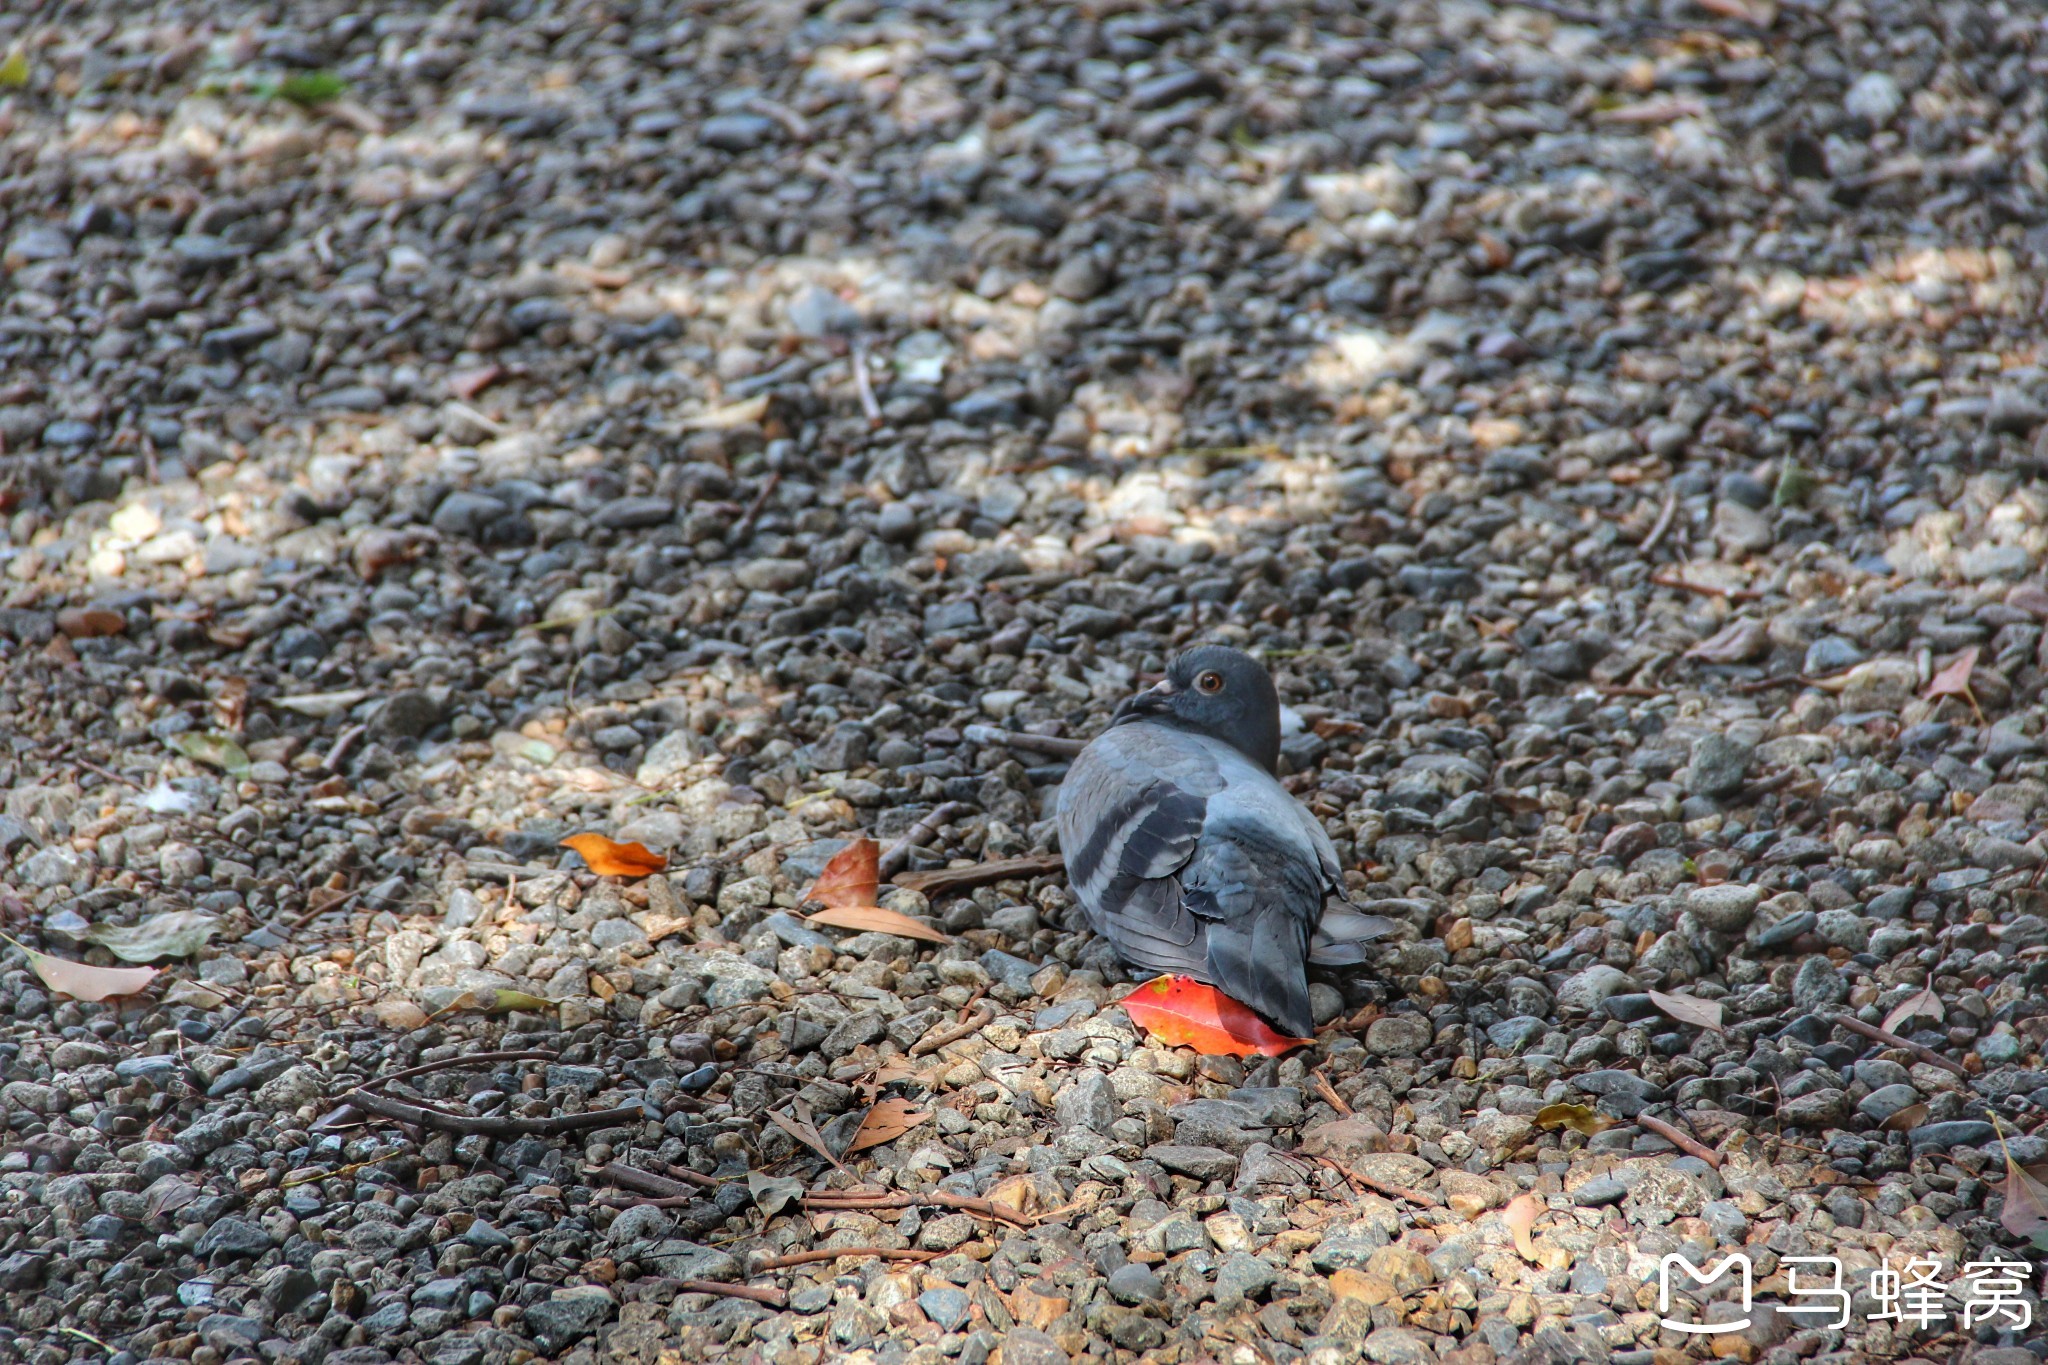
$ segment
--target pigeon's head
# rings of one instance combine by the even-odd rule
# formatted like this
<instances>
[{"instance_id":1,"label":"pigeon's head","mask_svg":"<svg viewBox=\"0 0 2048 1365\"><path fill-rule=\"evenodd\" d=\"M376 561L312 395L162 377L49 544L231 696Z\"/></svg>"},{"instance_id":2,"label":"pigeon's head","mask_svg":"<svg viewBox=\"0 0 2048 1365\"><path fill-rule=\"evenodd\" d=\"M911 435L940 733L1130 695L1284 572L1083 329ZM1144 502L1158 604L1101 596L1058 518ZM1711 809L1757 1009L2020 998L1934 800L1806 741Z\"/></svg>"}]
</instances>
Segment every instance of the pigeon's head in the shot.
<instances>
[{"instance_id":1,"label":"pigeon's head","mask_svg":"<svg viewBox=\"0 0 2048 1365\"><path fill-rule=\"evenodd\" d=\"M1156 717L1229 744L1270 772L1277 768L1281 735L1279 699L1268 671L1251 656L1229 647L1210 645L1187 650L1171 660L1164 681L1126 701L1118 710L1117 721Z\"/></svg>"}]
</instances>

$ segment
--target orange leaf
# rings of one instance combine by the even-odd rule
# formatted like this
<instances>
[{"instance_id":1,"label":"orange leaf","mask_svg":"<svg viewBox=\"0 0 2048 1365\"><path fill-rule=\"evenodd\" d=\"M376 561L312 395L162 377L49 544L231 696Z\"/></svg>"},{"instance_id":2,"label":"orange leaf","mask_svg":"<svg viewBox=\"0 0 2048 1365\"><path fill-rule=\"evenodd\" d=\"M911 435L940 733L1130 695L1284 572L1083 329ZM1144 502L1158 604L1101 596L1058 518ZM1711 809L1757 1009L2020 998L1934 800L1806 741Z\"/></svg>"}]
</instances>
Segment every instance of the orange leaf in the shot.
<instances>
[{"instance_id":1,"label":"orange leaf","mask_svg":"<svg viewBox=\"0 0 2048 1365\"><path fill-rule=\"evenodd\" d=\"M890 1098L878 1102L869 1109L842 1155L848 1156L892 1141L932 1118L931 1112L918 1110L906 1099Z\"/></svg>"},{"instance_id":2,"label":"orange leaf","mask_svg":"<svg viewBox=\"0 0 2048 1365\"><path fill-rule=\"evenodd\" d=\"M1924 693L1925 699L1932 700L1945 696L1971 697L1970 680L1980 652L1978 646L1973 645L1966 648L1949 664L1932 677Z\"/></svg>"},{"instance_id":3,"label":"orange leaf","mask_svg":"<svg viewBox=\"0 0 2048 1365\"><path fill-rule=\"evenodd\" d=\"M879 932L948 945L953 941L950 935L903 914L873 905L843 905L820 910L806 917L809 923L864 932Z\"/></svg>"},{"instance_id":4,"label":"orange leaf","mask_svg":"<svg viewBox=\"0 0 2048 1365\"><path fill-rule=\"evenodd\" d=\"M651 851L638 842L621 844L597 833L582 833L560 840L561 844L579 853L593 872L600 875L636 878L663 871L667 865L666 856Z\"/></svg>"},{"instance_id":5,"label":"orange leaf","mask_svg":"<svg viewBox=\"0 0 2048 1365\"><path fill-rule=\"evenodd\" d=\"M1189 1046L1203 1055L1278 1056L1313 1040L1287 1037L1272 1029L1248 1007L1208 985L1185 976L1160 977L1137 988L1120 1001L1134 1022L1160 1042L1176 1046Z\"/></svg>"},{"instance_id":6,"label":"orange leaf","mask_svg":"<svg viewBox=\"0 0 2048 1365\"><path fill-rule=\"evenodd\" d=\"M806 896L806 900L834 908L872 906L879 894L879 850L874 840L863 837L842 850L829 861Z\"/></svg>"}]
</instances>

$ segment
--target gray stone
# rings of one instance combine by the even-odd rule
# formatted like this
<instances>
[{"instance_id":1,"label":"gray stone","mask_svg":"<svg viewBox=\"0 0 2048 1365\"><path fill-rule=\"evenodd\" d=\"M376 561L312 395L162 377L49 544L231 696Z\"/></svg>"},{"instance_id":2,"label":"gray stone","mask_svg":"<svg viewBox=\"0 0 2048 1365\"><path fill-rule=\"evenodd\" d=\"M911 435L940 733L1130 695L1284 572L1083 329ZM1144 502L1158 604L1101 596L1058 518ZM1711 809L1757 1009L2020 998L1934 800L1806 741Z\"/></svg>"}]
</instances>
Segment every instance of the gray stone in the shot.
<instances>
[{"instance_id":1,"label":"gray stone","mask_svg":"<svg viewBox=\"0 0 2048 1365\"><path fill-rule=\"evenodd\" d=\"M1696 742L1692 751L1688 773L1689 784L1693 792L1718 799L1732 795L1742 787L1755 754L1754 747L1721 734L1709 734Z\"/></svg>"}]
</instances>

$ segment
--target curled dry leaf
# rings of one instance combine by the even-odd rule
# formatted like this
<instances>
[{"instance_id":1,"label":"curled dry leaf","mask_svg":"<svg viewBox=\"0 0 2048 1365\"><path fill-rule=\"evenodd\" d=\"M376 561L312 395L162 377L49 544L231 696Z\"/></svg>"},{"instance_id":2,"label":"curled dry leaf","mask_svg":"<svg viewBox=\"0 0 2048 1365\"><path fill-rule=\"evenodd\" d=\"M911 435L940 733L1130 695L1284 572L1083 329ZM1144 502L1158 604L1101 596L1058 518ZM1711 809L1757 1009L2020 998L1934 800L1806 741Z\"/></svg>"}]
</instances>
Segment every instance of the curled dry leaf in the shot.
<instances>
[{"instance_id":1,"label":"curled dry leaf","mask_svg":"<svg viewBox=\"0 0 2048 1365\"><path fill-rule=\"evenodd\" d=\"M1971 678L1981 650L1974 644L1963 649L1949 664L1932 676L1924 692L1925 699L1933 700L1946 696L1971 697Z\"/></svg>"},{"instance_id":2,"label":"curled dry leaf","mask_svg":"<svg viewBox=\"0 0 2048 1365\"><path fill-rule=\"evenodd\" d=\"M1687 650L1685 657L1715 664L1737 664L1751 661L1769 650L1769 641L1766 628L1762 622L1749 618L1742 618L1731 622L1714 635Z\"/></svg>"},{"instance_id":3,"label":"curled dry leaf","mask_svg":"<svg viewBox=\"0 0 2048 1365\"><path fill-rule=\"evenodd\" d=\"M218 917L193 911L171 911L154 916L138 924L129 926L94 924L84 932L84 940L102 945L124 961L144 963L167 957L189 957L201 950L219 927Z\"/></svg>"},{"instance_id":4,"label":"curled dry leaf","mask_svg":"<svg viewBox=\"0 0 2048 1365\"><path fill-rule=\"evenodd\" d=\"M901 913L872 905L850 905L819 910L806 918L808 923L865 932L879 932L947 945L953 941L950 935Z\"/></svg>"},{"instance_id":5,"label":"curled dry leaf","mask_svg":"<svg viewBox=\"0 0 2048 1365\"><path fill-rule=\"evenodd\" d=\"M1531 1237L1533 1226L1546 1207L1535 1195L1526 1193L1516 1197L1503 1210L1502 1218L1510 1233L1519 1254L1532 1263L1539 1259Z\"/></svg>"},{"instance_id":6,"label":"curled dry leaf","mask_svg":"<svg viewBox=\"0 0 2048 1365\"><path fill-rule=\"evenodd\" d=\"M1603 1116L1587 1106L1576 1104L1559 1103L1546 1106L1537 1112L1535 1120L1538 1127L1547 1131L1568 1127L1585 1135L1591 1136L1614 1126L1616 1122Z\"/></svg>"},{"instance_id":7,"label":"curled dry leaf","mask_svg":"<svg viewBox=\"0 0 2048 1365\"><path fill-rule=\"evenodd\" d=\"M850 844L830 859L804 899L831 908L873 906L879 894L879 848L874 840L863 837Z\"/></svg>"},{"instance_id":8,"label":"curled dry leaf","mask_svg":"<svg viewBox=\"0 0 2048 1365\"><path fill-rule=\"evenodd\" d=\"M1668 1016L1676 1020L1716 1032L1723 1031L1723 1008L1720 1002L1706 1000L1683 994L1669 994L1652 990L1648 993L1653 1004Z\"/></svg>"},{"instance_id":9,"label":"curled dry leaf","mask_svg":"<svg viewBox=\"0 0 2048 1365\"><path fill-rule=\"evenodd\" d=\"M146 1197L145 1217L153 1218L173 1212L190 1204L200 1197L200 1189L176 1173L167 1173L158 1179L144 1192Z\"/></svg>"},{"instance_id":10,"label":"curled dry leaf","mask_svg":"<svg viewBox=\"0 0 2048 1365\"><path fill-rule=\"evenodd\" d=\"M1894 1113L1881 1123L1881 1130L1888 1132L1905 1132L1921 1125L1926 1120L1930 1110L1928 1104L1920 1101Z\"/></svg>"},{"instance_id":11,"label":"curled dry leaf","mask_svg":"<svg viewBox=\"0 0 2048 1365\"><path fill-rule=\"evenodd\" d=\"M797 1103L803 1109L794 1118L772 1110L765 1116L789 1135L822 1157L835 1168L842 1171L846 1169L824 1139L799 1097Z\"/></svg>"},{"instance_id":12,"label":"curled dry leaf","mask_svg":"<svg viewBox=\"0 0 2048 1365\"><path fill-rule=\"evenodd\" d=\"M1924 988L1907 998L1888 1012L1883 1021L1882 1027L1888 1032L1896 1032L1901 1025L1917 1017L1924 1017L1938 1023L1945 1017L1945 1006L1931 988Z\"/></svg>"},{"instance_id":13,"label":"curled dry leaf","mask_svg":"<svg viewBox=\"0 0 2048 1365\"><path fill-rule=\"evenodd\" d=\"M755 1205L765 1218L771 1219L788 1207L800 1203L805 1190L804 1182L793 1177L772 1177L760 1172L751 1172L748 1177L748 1189Z\"/></svg>"},{"instance_id":14,"label":"curled dry leaf","mask_svg":"<svg viewBox=\"0 0 2048 1365\"><path fill-rule=\"evenodd\" d=\"M585 832L562 839L561 844L577 852L595 874L632 878L644 877L664 870L668 864L665 855L655 853L638 843L618 843L601 834Z\"/></svg>"},{"instance_id":15,"label":"curled dry leaf","mask_svg":"<svg viewBox=\"0 0 2048 1365\"><path fill-rule=\"evenodd\" d=\"M842 1155L848 1156L892 1141L932 1118L931 1111L916 1109L908 1100L892 1097L878 1102L869 1109Z\"/></svg>"},{"instance_id":16,"label":"curled dry leaf","mask_svg":"<svg viewBox=\"0 0 2048 1365\"><path fill-rule=\"evenodd\" d=\"M1157 978L1137 988L1120 1001L1135 1023L1158 1041L1174 1046L1189 1046L1202 1055L1277 1056L1314 1040L1286 1037L1271 1028L1248 1007L1211 986L1183 976Z\"/></svg>"},{"instance_id":17,"label":"curled dry leaf","mask_svg":"<svg viewBox=\"0 0 2048 1365\"><path fill-rule=\"evenodd\" d=\"M165 742L174 751L193 760L218 768L232 776L239 778L247 776L252 766L249 756L232 738L219 734L186 731L169 737Z\"/></svg>"},{"instance_id":18,"label":"curled dry leaf","mask_svg":"<svg viewBox=\"0 0 2048 1365\"><path fill-rule=\"evenodd\" d=\"M55 957L24 948L31 970L53 990L82 1001L93 1002L135 994L147 988L160 972L150 967L115 968L95 966Z\"/></svg>"},{"instance_id":19,"label":"curled dry leaf","mask_svg":"<svg viewBox=\"0 0 2048 1365\"><path fill-rule=\"evenodd\" d=\"M2003 1198L2001 1225L2015 1236L2027 1239L2037 1248L2048 1252L2048 1183L2048 1165L2022 1168L2012 1156L2000 1125L1999 1137L2007 1169L2006 1179L2000 1187Z\"/></svg>"}]
</instances>

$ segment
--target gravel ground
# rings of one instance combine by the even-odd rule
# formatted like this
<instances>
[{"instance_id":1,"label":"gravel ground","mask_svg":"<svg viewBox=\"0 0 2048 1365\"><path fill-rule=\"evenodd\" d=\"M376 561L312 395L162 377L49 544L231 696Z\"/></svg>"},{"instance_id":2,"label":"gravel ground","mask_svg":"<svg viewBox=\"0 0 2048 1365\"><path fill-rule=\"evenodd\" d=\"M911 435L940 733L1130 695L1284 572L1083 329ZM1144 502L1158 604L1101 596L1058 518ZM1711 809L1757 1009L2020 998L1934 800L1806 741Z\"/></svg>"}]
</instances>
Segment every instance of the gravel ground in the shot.
<instances>
[{"instance_id":1,"label":"gravel ground","mask_svg":"<svg viewBox=\"0 0 2048 1365\"><path fill-rule=\"evenodd\" d=\"M56 995L0 944L0 1357L27 1362L956 1362L1664 1363L1684 1356L2039 1365L2040 1328L1872 1320L1865 1292L1846 1330L1759 1306L1743 1333L1698 1339L1658 1326L1657 1260L1747 1249L1764 1299L1784 1302L1786 1256L1960 1265L2002 1246L2000 1127L2023 1164L2048 1157L2048 755L2043 754L2048 32L2029 3L1630 0L1581 6L1023 3L79 2L1 21L0 199L0 925L22 945L106 965L105 928L210 916L144 995L95 1005ZM1316 1047L1251 1065L1148 1043L1115 1004L1125 978L1072 920L1057 875L883 899L950 932L946 945L806 926L793 908L842 840L916 833L912 872L1048 851L1060 747L1001 736L1084 737L1175 647L1203 639L1264 651L1297 718L1287 780L1328 824L1366 907L1403 922L1369 974L1319 987ZM556 841L590 829L670 852L669 875L598 879ZM930 1116L834 1170L787 1126L839 1148L881 1098ZM1720 1029L1668 1016L1652 990L1718 1004ZM764 1266L772 1258L849 1246L926 1253ZM1536 1122L1560 1102L1612 1123L1591 1135ZM375 1076L437 1063L355 1105L341 1097ZM1508 1225L1541 1208L1527 1256Z\"/></svg>"}]
</instances>

